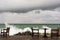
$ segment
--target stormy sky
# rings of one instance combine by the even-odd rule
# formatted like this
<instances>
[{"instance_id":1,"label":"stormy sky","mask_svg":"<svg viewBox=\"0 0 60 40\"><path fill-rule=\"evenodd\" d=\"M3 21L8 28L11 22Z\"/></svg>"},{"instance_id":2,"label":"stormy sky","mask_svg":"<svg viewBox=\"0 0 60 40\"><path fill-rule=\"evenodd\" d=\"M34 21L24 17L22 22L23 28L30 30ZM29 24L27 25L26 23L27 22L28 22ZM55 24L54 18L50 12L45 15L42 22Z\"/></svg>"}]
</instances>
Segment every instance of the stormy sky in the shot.
<instances>
[{"instance_id":1,"label":"stormy sky","mask_svg":"<svg viewBox=\"0 0 60 40\"><path fill-rule=\"evenodd\" d=\"M60 0L0 0L0 23L5 23L3 22L12 23L59 23L60 25L60 18L59 20L60 16Z\"/></svg>"}]
</instances>

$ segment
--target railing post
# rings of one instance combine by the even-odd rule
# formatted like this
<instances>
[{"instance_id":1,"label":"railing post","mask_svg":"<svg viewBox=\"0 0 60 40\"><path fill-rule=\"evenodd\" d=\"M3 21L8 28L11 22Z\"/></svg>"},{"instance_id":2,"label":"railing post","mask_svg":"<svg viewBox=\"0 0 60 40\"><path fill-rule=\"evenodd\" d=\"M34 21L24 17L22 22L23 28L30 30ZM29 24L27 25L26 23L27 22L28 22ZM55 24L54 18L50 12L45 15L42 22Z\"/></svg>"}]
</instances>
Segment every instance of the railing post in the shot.
<instances>
[{"instance_id":1,"label":"railing post","mask_svg":"<svg viewBox=\"0 0 60 40\"><path fill-rule=\"evenodd\" d=\"M47 37L46 32L46 30L48 29L44 28L44 38L46 38Z\"/></svg>"}]
</instances>

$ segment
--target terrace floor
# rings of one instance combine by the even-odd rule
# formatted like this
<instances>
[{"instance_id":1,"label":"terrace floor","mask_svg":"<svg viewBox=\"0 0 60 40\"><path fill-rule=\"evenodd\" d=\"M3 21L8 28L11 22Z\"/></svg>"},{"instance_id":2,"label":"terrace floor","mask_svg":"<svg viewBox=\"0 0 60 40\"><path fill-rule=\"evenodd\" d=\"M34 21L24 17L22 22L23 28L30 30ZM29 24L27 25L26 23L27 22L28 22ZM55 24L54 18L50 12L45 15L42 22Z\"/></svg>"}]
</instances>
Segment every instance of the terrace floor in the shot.
<instances>
[{"instance_id":1,"label":"terrace floor","mask_svg":"<svg viewBox=\"0 0 60 40\"><path fill-rule=\"evenodd\" d=\"M0 40L60 40L60 38L55 37L53 38L45 38L37 37L33 37L26 35L25 36L23 35L24 36L16 35L15 36L5 37L0 37Z\"/></svg>"}]
</instances>

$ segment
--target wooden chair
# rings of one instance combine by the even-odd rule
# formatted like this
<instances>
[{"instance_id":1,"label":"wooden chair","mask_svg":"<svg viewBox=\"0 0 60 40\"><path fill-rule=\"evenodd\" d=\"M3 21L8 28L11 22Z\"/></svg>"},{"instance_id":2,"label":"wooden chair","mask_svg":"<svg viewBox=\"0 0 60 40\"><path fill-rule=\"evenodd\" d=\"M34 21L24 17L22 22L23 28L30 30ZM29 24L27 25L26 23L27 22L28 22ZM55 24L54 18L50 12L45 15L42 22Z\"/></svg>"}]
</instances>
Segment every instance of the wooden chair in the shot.
<instances>
[{"instance_id":1,"label":"wooden chair","mask_svg":"<svg viewBox=\"0 0 60 40\"><path fill-rule=\"evenodd\" d=\"M9 27L6 29L2 29L1 32L1 36L5 37L9 36L9 32L10 28Z\"/></svg>"},{"instance_id":2,"label":"wooden chair","mask_svg":"<svg viewBox=\"0 0 60 40\"><path fill-rule=\"evenodd\" d=\"M60 36L60 28L59 30L59 38Z\"/></svg>"},{"instance_id":3,"label":"wooden chair","mask_svg":"<svg viewBox=\"0 0 60 40\"><path fill-rule=\"evenodd\" d=\"M35 36L39 37L39 33L39 29L30 28L32 29L32 37ZM34 33L35 30L38 31L37 33Z\"/></svg>"},{"instance_id":4,"label":"wooden chair","mask_svg":"<svg viewBox=\"0 0 60 40\"><path fill-rule=\"evenodd\" d=\"M51 32L51 37L58 37L59 36L58 33L59 33L59 29L52 29Z\"/></svg>"}]
</instances>

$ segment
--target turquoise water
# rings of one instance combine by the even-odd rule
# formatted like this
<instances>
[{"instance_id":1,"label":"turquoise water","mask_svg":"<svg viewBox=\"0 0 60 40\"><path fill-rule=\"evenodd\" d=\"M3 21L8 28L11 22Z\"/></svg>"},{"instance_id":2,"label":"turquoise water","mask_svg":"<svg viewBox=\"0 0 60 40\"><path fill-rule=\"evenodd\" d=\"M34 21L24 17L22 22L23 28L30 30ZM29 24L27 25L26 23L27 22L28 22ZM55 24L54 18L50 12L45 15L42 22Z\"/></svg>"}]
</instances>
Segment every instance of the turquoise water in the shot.
<instances>
[{"instance_id":1,"label":"turquoise water","mask_svg":"<svg viewBox=\"0 0 60 40\"><path fill-rule=\"evenodd\" d=\"M14 25L15 27L20 28L32 27L37 27L42 28L42 26L47 26L51 28L60 28L60 24L11 24L9 25ZM0 28L5 28L5 25L4 24L0 24Z\"/></svg>"},{"instance_id":2,"label":"turquoise water","mask_svg":"<svg viewBox=\"0 0 60 40\"><path fill-rule=\"evenodd\" d=\"M5 25L4 24L0 24L0 28L5 28Z\"/></svg>"}]
</instances>

